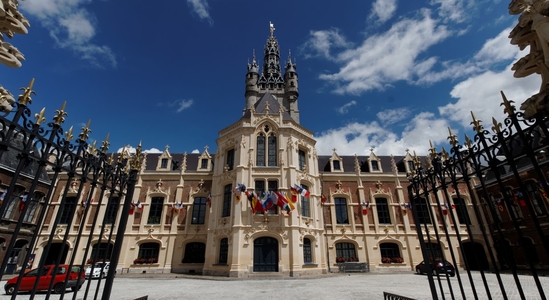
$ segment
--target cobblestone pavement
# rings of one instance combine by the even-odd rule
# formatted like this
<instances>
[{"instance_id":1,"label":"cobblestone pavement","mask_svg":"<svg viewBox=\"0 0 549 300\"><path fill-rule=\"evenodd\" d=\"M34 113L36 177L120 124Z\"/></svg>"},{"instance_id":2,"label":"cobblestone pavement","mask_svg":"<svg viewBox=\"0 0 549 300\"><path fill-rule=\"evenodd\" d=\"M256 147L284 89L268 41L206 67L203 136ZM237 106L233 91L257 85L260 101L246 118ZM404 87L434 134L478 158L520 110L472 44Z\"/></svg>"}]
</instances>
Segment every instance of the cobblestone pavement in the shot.
<instances>
[{"instance_id":1,"label":"cobblestone pavement","mask_svg":"<svg viewBox=\"0 0 549 300\"><path fill-rule=\"evenodd\" d=\"M387 274L374 272L372 273L330 274L322 277L310 278L285 278L241 279L171 274L124 274L116 277L110 299L135 299L147 295L149 300L176 299L237 299L241 300L252 299L308 299L383 299L383 291L416 299L432 299L428 283L427 276L408 273ZM540 295L531 276L520 276L520 281L527 299L541 299ZM456 299L464 299L459 288L458 277L447 279L441 279L441 285L446 299L452 299L449 288L451 284ZM508 299L520 299L520 295L517 290L512 276L505 274L502 278L502 283L506 290ZM503 299L495 274L486 274L493 299ZM479 273L473 273L478 299L488 299ZM474 299L473 293L469 287L469 280L466 274L461 274L461 280L464 286L465 299ZM90 285L89 292L87 299L93 299L98 280L93 280ZM541 284L545 289L545 294L549 295L549 277L540 277ZM84 299L85 285L77 294L75 299ZM73 299L74 293L68 290L63 299ZM19 294L16 299L29 299L29 294ZM45 293L36 295L35 299L45 299ZM49 299L59 299L60 295L52 295ZM0 300L11 298L3 294ZM101 286L97 299L101 299ZM437 283L439 294L441 289ZM5 281L1 283L3 288Z\"/></svg>"}]
</instances>

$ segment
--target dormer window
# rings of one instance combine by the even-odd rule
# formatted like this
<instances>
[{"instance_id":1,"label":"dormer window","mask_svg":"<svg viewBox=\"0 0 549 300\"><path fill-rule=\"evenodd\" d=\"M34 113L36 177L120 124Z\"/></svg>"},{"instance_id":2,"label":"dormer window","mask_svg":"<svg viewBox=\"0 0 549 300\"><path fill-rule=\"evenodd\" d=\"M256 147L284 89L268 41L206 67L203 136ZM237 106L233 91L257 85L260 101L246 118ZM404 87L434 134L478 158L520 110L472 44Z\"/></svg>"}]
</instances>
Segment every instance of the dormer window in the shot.
<instances>
[{"instance_id":1,"label":"dormer window","mask_svg":"<svg viewBox=\"0 0 549 300\"><path fill-rule=\"evenodd\" d=\"M413 161L407 161L408 169L409 173L410 172L414 170L414 165Z\"/></svg>"},{"instance_id":2,"label":"dormer window","mask_svg":"<svg viewBox=\"0 0 549 300\"><path fill-rule=\"evenodd\" d=\"M168 165L168 160L167 158L163 158L161 161L161 167L162 169L166 169Z\"/></svg>"},{"instance_id":3,"label":"dormer window","mask_svg":"<svg viewBox=\"0 0 549 300\"><path fill-rule=\"evenodd\" d=\"M334 160L333 163L333 169L336 170L341 170L340 163L340 161L338 160Z\"/></svg>"},{"instance_id":4,"label":"dormer window","mask_svg":"<svg viewBox=\"0 0 549 300\"><path fill-rule=\"evenodd\" d=\"M372 171L379 171L379 168L378 161L373 161L371 162L372 166Z\"/></svg>"},{"instance_id":5,"label":"dormer window","mask_svg":"<svg viewBox=\"0 0 549 300\"><path fill-rule=\"evenodd\" d=\"M202 160L201 158L201 169L207 169L208 165L208 159L203 158Z\"/></svg>"}]
</instances>

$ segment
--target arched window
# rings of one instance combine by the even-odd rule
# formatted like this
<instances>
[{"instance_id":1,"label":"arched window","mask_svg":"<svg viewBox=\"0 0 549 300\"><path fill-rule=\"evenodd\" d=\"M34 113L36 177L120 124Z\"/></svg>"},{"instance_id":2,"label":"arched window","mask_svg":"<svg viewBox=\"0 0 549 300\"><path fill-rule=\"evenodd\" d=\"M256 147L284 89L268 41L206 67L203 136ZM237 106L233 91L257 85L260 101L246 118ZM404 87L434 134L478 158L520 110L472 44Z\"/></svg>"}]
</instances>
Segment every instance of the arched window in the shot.
<instances>
[{"instance_id":1,"label":"arched window","mask_svg":"<svg viewBox=\"0 0 549 300\"><path fill-rule=\"evenodd\" d=\"M109 261L112 253L113 247L113 245L109 243L101 242L103 243L97 243L92 246L92 250L91 252L90 259L91 259L97 262L100 261Z\"/></svg>"},{"instance_id":2,"label":"arched window","mask_svg":"<svg viewBox=\"0 0 549 300\"><path fill-rule=\"evenodd\" d=\"M138 259L142 259L147 260L144 262L151 263L157 263L158 261L160 245L158 243L154 243L150 242L152 243L143 243L139 245Z\"/></svg>"},{"instance_id":3,"label":"arched window","mask_svg":"<svg viewBox=\"0 0 549 300\"><path fill-rule=\"evenodd\" d=\"M184 258L183 259L182 263L204 263L205 259L205 244L203 243L198 242L194 242L192 243L188 243L185 248Z\"/></svg>"},{"instance_id":4,"label":"arched window","mask_svg":"<svg viewBox=\"0 0 549 300\"><path fill-rule=\"evenodd\" d=\"M313 261L312 258L312 253L311 242L309 238L304 238L303 241L303 252L304 262L305 264L314 262Z\"/></svg>"},{"instance_id":5,"label":"arched window","mask_svg":"<svg viewBox=\"0 0 549 300\"><path fill-rule=\"evenodd\" d=\"M35 193L35 196L30 199L29 199L28 203L29 207L28 207L23 221L27 223L34 223L35 219L35 217L40 210L39 211L40 203L40 202L44 196L43 194L39 193Z\"/></svg>"},{"instance_id":6,"label":"arched window","mask_svg":"<svg viewBox=\"0 0 549 300\"><path fill-rule=\"evenodd\" d=\"M230 183L229 185L225 185L224 190L223 198L222 217L226 217L230 216L231 212L231 208L232 190L232 186Z\"/></svg>"},{"instance_id":7,"label":"arched window","mask_svg":"<svg viewBox=\"0 0 549 300\"><path fill-rule=\"evenodd\" d=\"M256 166L265 166L265 153L266 149L265 144L265 135L261 132L257 137L257 142L256 161Z\"/></svg>"},{"instance_id":8,"label":"arched window","mask_svg":"<svg viewBox=\"0 0 549 300\"><path fill-rule=\"evenodd\" d=\"M382 260L382 263L388 263L392 262L397 263L402 263L403 261L400 252L399 245L395 243L384 243L379 245L379 247Z\"/></svg>"},{"instance_id":9,"label":"arched window","mask_svg":"<svg viewBox=\"0 0 549 300\"><path fill-rule=\"evenodd\" d=\"M206 202L206 197L195 197L194 199L192 217L191 224L204 224L205 222Z\"/></svg>"},{"instance_id":10,"label":"arched window","mask_svg":"<svg viewBox=\"0 0 549 300\"><path fill-rule=\"evenodd\" d=\"M336 220L337 224L347 224L349 223L347 207L346 198L334 198L336 216Z\"/></svg>"},{"instance_id":11,"label":"arched window","mask_svg":"<svg viewBox=\"0 0 549 300\"><path fill-rule=\"evenodd\" d=\"M351 243L347 243L343 242L344 243L340 243L336 244L336 261L340 262L341 260L346 261L358 261L356 254L355 247L355 245Z\"/></svg>"},{"instance_id":12,"label":"arched window","mask_svg":"<svg viewBox=\"0 0 549 300\"><path fill-rule=\"evenodd\" d=\"M310 204L309 199L310 198L301 196L301 212L303 217L311 217L310 212ZM307 190L309 189L307 186L303 185L301 185L303 189Z\"/></svg>"},{"instance_id":13,"label":"arched window","mask_svg":"<svg viewBox=\"0 0 549 300\"><path fill-rule=\"evenodd\" d=\"M421 224L432 224L432 220L430 212L430 208L428 204L426 199L422 198L418 198L420 199L414 199L413 202L414 206L413 207L417 212L418 218L418 222Z\"/></svg>"},{"instance_id":14,"label":"arched window","mask_svg":"<svg viewBox=\"0 0 549 300\"><path fill-rule=\"evenodd\" d=\"M222 264L226 265L228 261L228 238L224 238L220 240L219 256L218 263L218 264Z\"/></svg>"},{"instance_id":15,"label":"arched window","mask_svg":"<svg viewBox=\"0 0 549 300\"><path fill-rule=\"evenodd\" d=\"M436 243L427 243L426 242L425 247L427 254L427 258L430 260L439 261L443 259L444 259L440 244Z\"/></svg>"},{"instance_id":16,"label":"arched window","mask_svg":"<svg viewBox=\"0 0 549 300\"><path fill-rule=\"evenodd\" d=\"M277 139L276 135L271 129L268 125L263 125L263 132L258 133L256 140L256 166L267 166L272 167L277 166Z\"/></svg>"}]
</instances>

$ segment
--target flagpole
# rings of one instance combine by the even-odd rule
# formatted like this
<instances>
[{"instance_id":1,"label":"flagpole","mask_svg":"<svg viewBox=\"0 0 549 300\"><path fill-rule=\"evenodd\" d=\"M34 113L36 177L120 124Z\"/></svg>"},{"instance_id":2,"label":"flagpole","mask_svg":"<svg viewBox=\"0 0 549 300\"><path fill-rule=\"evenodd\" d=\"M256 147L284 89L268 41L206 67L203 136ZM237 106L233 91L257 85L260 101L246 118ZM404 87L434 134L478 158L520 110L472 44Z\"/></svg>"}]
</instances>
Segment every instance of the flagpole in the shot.
<instances>
[{"instance_id":1,"label":"flagpole","mask_svg":"<svg viewBox=\"0 0 549 300\"><path fill-rule=\"evenodd\" d=\"M323 173L320 173L321 193L321 204L322 206L323 224L325 232L326 253L327 259L328 269L329 273L331 273L331 269L329 255L328 238L328 234L326 225L325 210L325 203L322 203L323 189Z\"/></svg>"}]
</instances>

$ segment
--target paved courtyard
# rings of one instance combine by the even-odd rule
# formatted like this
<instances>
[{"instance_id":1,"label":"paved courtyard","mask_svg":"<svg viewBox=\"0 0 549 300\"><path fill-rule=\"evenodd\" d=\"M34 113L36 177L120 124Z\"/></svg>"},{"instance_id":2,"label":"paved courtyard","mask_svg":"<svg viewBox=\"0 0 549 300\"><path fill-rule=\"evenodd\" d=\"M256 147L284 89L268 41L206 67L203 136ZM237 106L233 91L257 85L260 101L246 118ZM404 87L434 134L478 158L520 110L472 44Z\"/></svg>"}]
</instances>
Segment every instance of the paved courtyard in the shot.
<instances>
[{"instance_id":1,"label":"paved courtyard","mask_svg":"<svg viewBox=\"0 0 549 300\"><path fill-rule=\"evenodd\" d=\"M382 299L384 291L416 299L431 299L427 276L414 274L410 272L393 274L371 273L331 274L324 277L315 278L259 279L239 279L183 275L179 274L130 274L120 275L115 278L111 299L134 299L147 295L149 300L176 299L237 299L241 300L252 299L308 299ZM520 280L525 292L527 299L541 299L530 276L521 276ZM509 299L520 299L511 275L502 275ZM500 292L494 274L488 274L493 299L503 299ZM475 273L473 277L478 291L479 299L487 299L479 274ZM462 299L458 285L458 280L455 276L450 281L457 299ZM89 292L87 299L93 299L97 280L93 280L90 285ZM545 293L549 295L549 277L540 277L542 284L546 288ZM452 299L449 295L448 283L443 279L443 286L447 299ZM85 286L76 294L76 299L84 299ZM74 295L69 289L63 299L73 299ZM474 299L472 292L466 288L466 299ZM29 294L19 294L16 299L29 299ZM462 280L466 286L468 281L466 274L461 274ZM45 299L45 294L37 294L36 299ZM9 299L10 297L2 293L0 299ZM59 295L53 295L49 299L59 299ZM3 288L5 281L1 283Z\"/></svg>"}]
</instances>

